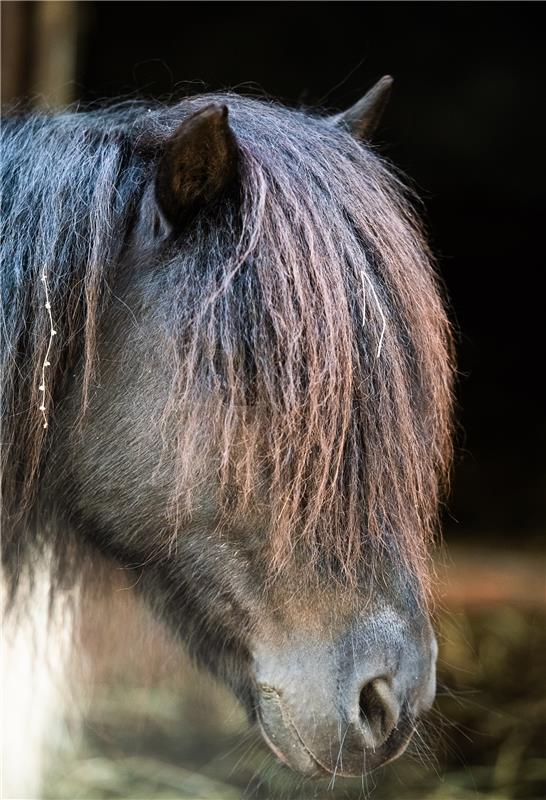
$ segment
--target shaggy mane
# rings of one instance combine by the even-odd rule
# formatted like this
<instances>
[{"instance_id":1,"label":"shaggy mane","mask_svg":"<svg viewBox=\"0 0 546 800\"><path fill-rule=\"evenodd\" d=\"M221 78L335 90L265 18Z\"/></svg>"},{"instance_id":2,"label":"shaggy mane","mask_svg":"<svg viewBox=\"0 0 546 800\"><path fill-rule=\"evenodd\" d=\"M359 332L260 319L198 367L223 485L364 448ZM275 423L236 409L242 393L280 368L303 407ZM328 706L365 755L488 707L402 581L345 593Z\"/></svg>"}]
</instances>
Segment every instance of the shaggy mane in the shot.
<instances>
[{"instance_id":1,"label":"shaggy mane","mask_svg":"<svg viewBox=\"0 0 546 800\"><path fill-rule=\"evenodd\" d=\"M81 406L84 413L96 368L96 337L111 278L118 267L137 208L165 139L186 115L213 101L226 103L241 150L240 195L202 213L187 230L162 271L170 304L164 316L176 362L165 424L177 423L179 459L174 507L187 511L192 448L203 421L203 397L217 435L210 451L219 448L220 501L227 515L255 506L267 508L271 531L271 564L278 570L301 544L314 560L334 563L349 577L361 562L385 551L403 560L426 586L428 543L436 525L439 499L449 469L452 365L450 333L440 293L421 230L404 187L373 150L322 118L229 94L188 99L171 108L149 108L132 104L99 111L5 119L3 127L2 361L4 509L8 519L32 507L51 435L42 425L38 384L50 329L39 275L46 269L57 336L52 350L45 405L51 418L65 390L69 368L80 359L85 363Z\"/></svg>"}]
</instances>

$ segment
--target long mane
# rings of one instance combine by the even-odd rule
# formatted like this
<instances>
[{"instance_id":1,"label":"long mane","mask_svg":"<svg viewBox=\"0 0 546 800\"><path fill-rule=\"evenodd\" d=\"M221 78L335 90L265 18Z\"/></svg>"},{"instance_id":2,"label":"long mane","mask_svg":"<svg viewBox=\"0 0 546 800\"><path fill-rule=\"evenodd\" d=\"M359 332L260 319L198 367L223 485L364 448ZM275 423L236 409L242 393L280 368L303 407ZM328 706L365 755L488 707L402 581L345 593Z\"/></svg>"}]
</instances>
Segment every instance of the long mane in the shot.
<instances>
[{"instance_id":1,"label":"long mane","mask_svg":"<svg viewBox=\"0 0 546 800\"><path fill-rule=\"evenodd\" d=\"M51 358L46 401L51 415L64 390L69 367L79 358L85 363L81 405L84 411L96 367L96 335L112 276L119 264L133 216L164 140L184 116L212 100L226 103L241 150L240 195L197 217L163 272L168 300L165 311L175 363L166 420L178 420L178 480L174 507L192 505L185 490L191 478L191 453L202 418L204 395L215 431L221 503L227 514L257 506L267 508L271 538L271 563L279 568L300 544L313 559L334 562L349 577L361 561L386 550L426 582L428 542L436 526L439 498L449 470L452 366L449 325L425 240L404 186L377 154L322 118L231 95L190 98L171 108L124 105L108 110L6 120L3 129L2 373L4 505L8 516L32 506L50 436L38 411L40 373L50 333L40 277L46 269L57 336Z\"/></svg>"}]
</instances>

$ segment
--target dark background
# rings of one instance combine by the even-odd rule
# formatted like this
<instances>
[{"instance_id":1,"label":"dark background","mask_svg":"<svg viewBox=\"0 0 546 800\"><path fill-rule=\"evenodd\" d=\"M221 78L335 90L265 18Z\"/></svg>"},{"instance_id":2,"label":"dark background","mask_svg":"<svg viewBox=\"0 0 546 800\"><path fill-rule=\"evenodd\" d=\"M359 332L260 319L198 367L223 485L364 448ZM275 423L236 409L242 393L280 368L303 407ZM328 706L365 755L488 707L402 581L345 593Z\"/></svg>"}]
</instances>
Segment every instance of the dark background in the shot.
<instances>
[{"instance_id":1,"label":"dark background","mask_svg":"<svg viewBox=\"0 0 546 800\"><path fill-rule=\"evenodd\" d=\"M122 94L174 100L188 93L227 88L276 98L285 103L339 109L351 104L383 73L395 75L395 90L378 139L381 150L411 177L424 200L433 245L452 305L452 318L458 332L458 418L460 426L453 494L446 519L448 537L501 538L517 545L537 539L544 527L546 425L543 412L544 242L544 42L541 3L397 3L295 2L275 3L92 2L76 4L78 37L73 96L88 103Z\"/></svg>"}]
</instances>

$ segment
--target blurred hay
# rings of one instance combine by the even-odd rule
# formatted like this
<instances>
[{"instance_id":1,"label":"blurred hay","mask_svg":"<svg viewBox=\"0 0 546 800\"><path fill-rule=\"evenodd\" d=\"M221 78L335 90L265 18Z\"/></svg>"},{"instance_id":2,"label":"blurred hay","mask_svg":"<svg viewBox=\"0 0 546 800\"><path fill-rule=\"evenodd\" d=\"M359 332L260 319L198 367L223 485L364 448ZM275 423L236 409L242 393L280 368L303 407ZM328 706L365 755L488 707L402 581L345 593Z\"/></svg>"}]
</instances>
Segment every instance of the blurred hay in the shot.
<instances>
[{"instance_id":1,"label":"blurred hay","mask_svg":"<svg viewBox=\"0 0 546 800\"><path fill-rule=\"evenodd\" d=\"M504 571L496 566L500 586L493 590L495 565L490 556L478 580L480 557L463 552L457 555L450 566L444 605L438 622L440 647L438 698L434 712L415 737L406 756L364 780L338 780L332 789L328 781L304 782L274 761L256 733L249 730L243 713L227 691L193 669L156 626L144 623L145 615L136 609L131 593L123 591L125 577L118 573L116 614L110 599L97 602L96 622L81 634L94 658L94 686L79 747L56 760L48 778L46 796L52 800L111 798L162 800L184 798L223 800L242 798L297 800L307 798L357 798L371 792L377 800L462 800L478 798L489 800L539 800L546 797L546 702L544 690L546 671L546 635L542 557L530 559L528 572L520 559L510 580L507 557ZM469 579L465 590L460 586L466 575ZM527 585L529 592L523 597L522 586Z\"/></svg>"}]
</instances>

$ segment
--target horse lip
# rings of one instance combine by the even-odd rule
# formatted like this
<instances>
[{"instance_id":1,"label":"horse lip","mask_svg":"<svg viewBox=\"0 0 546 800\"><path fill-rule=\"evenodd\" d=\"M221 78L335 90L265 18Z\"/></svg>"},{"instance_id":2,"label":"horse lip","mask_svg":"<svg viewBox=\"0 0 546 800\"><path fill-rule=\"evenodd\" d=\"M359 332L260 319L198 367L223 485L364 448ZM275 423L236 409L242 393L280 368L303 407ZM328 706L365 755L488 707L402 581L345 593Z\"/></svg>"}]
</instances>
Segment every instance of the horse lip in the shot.
<instances>
[{"instance_id":1,"label":"horse lip","mask_svg":"<svg viewBox=\"0 0 546 800\"><path fill-rule=\"evenodd\" d=\"M266 683L257 685L258 692L257 717L261 733L269 748L280 761L292 769L308 777L316 777L331 773L319 760L306 744L285 706L281 702L281 693ZM273 739L280 738L281 742L277 744ZM266 710L260 700L264 700L266 704ZM271 723L277 721L274 730Z\"/></svg>"},{"instance_id":2,"label":"horse lip","mask_svg":"<svg viewBox=\"0 0 546 800\"><path fill-rule=\"evenodd\" d=\"M275 756L285 765L307 777L326 777L334 774L338 777L358 777L365 773L369 773L399 757L406 749L416 727L406 717L406 724L394 729L388 738L378 750L365 752L365 768L358 771L348 771L338 767L332 769L323 764L306 743L285 706L281 701L281 693L269 684L258 684L258 700L256 711L260 731L266 743ZM265 699L268 709L273 709L277 714L277 725L274 734L260 699ZM280 736L281 744L273 741ZM392 753L384 753L392 747Z\"/></svg>"},{"instance_id":3,"label":"horse lip","mask_svg":"<svg viewBox=\"0 0 546 800\"><path fill-rule=\"evenodd\" d=\"M307 777L318 777L329 773L326 769L307 748L301 748L309 758L305 764L300 760L301 752L298 754L291 754L296 757L292 762L273 741L268 733L260 714L259 719L259 726L261 734L267 745L271 751L281 763L293 770Z\"/></svg>"}]
</instances>

